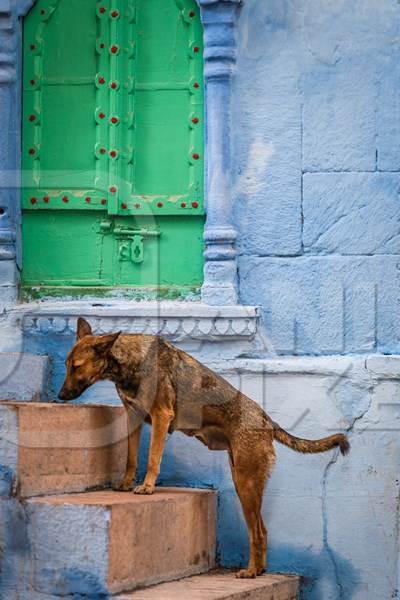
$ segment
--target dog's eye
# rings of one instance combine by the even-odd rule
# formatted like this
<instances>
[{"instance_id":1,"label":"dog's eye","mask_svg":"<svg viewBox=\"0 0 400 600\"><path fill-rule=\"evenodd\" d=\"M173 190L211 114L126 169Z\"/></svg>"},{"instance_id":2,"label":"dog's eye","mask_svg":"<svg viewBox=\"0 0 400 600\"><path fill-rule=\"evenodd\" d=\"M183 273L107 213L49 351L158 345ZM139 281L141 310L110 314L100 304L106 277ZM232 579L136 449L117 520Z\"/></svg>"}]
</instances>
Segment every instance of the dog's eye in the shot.
<instances>
[{"instance_id":1,"label":"dog's eye","mask_svg":"<svg viewBox=\"0 0 400 600\"><path fill-rule=\"evenodd\" d=\"M83 365L85 361L83 360L78 360L73 363L73 366L75 369Z\"/></svg>"}]
</instances>

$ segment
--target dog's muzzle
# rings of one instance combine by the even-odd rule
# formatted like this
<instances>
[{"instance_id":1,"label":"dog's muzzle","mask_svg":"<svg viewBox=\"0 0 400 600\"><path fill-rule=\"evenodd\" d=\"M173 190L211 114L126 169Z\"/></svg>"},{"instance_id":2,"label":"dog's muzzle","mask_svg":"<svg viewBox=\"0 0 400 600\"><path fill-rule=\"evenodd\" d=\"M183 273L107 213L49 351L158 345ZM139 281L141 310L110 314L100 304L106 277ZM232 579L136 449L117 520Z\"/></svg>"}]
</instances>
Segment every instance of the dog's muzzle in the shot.
<instances>
[{"instance_id":1,"label":"dog's muzzle","mask_svg":"<svg viewBox=\"0 0 400 600\"><path fill-rule=\"evenodd\" d=\"M81 394L77 394L73 391L70 391L66 390L63 388L62 387L58 395L59 400L68 401L75 399Z\"/></svg>"}]
</instances>

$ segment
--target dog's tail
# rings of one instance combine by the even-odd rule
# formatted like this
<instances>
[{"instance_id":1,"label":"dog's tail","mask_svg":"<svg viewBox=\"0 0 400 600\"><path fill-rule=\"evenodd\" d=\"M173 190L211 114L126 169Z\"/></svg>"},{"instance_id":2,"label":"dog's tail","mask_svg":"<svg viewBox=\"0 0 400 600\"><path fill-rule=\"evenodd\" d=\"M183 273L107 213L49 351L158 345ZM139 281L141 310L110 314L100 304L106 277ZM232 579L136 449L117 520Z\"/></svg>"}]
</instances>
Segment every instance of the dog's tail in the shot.
<instances>
[{"instance_id":1,"label":"dog's tail","mask_svg":"<svg viewBox=\"0 0 400 600\"><path fill-rule=\"evenodd\" d=\"M346 436L342 434L335 434L328 437L316 440L309 440L300 438L293 436L283 429L277 424L273 422L273 431L274 439L294 450L301 453L319 453L327 451L336 447L339 447L342 454L345 455L349 452L350 448L349 442Z\"/></svg>"}]
</instances>

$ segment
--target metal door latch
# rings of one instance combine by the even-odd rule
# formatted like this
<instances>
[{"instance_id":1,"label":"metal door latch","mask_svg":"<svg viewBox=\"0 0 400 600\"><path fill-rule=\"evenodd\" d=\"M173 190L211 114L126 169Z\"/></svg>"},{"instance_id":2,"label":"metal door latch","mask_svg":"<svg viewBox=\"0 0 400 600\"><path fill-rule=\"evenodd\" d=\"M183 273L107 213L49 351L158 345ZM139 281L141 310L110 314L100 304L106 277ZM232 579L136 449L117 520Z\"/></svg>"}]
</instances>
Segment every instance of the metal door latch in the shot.
<instances>
[{"instance_id":1,"label":"metal door latch","mask_svg":"<svg viewBox=\"0 0 400 600\"><path fill-rule=\"evenodd\" d=\"M144 239L151 237L159 237L162 233L158 230L153 230L145 228L140 228L136 229L120 226L114 226L113 221L105 220L100 223L100 232L106 234L112 234L119 240L118 251L118 259L121 261L130 261L135 263L139 263L143 262L144 256Z\"/></svg>"},{"instance_id":2,"label":"metal door latch","mask_svg":"<svg viewBox=\"0 0 400 600\"><path fill-rule=\"evenodd\" d=\"M113 232L117 239L120 240L119 244L118 257L120 261L130 261L135 263L139 263L143 262L144 256L144 239L151 237L159 237L162 233L158 230L152 230L144 228L134 229L118 226L114 228Z\"/></svg>"}]
</instances>

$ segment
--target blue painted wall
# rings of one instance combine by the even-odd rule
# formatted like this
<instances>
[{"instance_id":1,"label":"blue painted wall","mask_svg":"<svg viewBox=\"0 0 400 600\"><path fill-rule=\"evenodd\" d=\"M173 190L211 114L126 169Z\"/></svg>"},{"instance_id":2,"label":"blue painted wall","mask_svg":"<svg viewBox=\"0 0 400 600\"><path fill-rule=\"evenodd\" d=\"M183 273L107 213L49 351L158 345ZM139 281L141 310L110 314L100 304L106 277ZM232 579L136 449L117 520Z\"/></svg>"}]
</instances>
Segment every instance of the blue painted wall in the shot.
<instances>
[{"instance_id":1,"label":"blue painted wall","mask_svg":"<svg viewBox=\"0 0 400 600\"><path fill-rule=\"evenodd\" d=\"M400 348L400 322L398 318L400 235L400 94L400 48L398 38L400 6L396 0L246 0L241 11L238 35L238 62L233 94L234 170L234 202L241 258L239 267L241 300L245 303L262 305L266 329L277 352L283 354L322 354L364 352L398 352Z\"/></svg>"}]
</instances>

